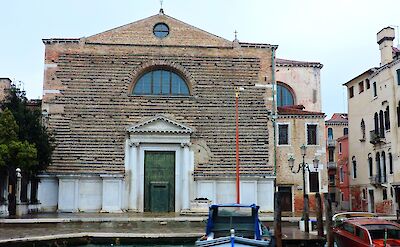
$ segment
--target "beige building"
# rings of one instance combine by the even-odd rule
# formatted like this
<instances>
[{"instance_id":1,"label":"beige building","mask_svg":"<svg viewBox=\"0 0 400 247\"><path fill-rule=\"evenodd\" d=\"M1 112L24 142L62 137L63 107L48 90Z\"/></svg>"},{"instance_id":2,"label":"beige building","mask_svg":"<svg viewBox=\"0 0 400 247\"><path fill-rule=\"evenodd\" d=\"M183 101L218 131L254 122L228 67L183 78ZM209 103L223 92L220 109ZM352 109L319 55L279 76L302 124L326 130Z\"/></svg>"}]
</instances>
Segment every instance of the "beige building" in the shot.
<instances>
[{"instance_id":1,"label":"beige building","mask_svg":"<svg viewBox=\"0 0 400 247\"><path fill-rule=\"evenodd\" d=\"M303 210L303 177L302 172L298 165L302 162L302 156L300 147L304 144L306 148L305 163L310 167L306 171L305 177L306 185L305 192L310 194L310 206L312 211L314 207L314 198L312 195L316 192L328 192L325 150L324 125L324 119L325 115L321 111L320 80L320 71L323 65L318 63L276 59L276 71L277 85L276 96L277 108L276 131L276 182L277 190L282 192L282 211L299 212ZM291 157L295 159L295 165L293 169L290 169L288 159ZM313 166L313 159L318 159L319 163L317 167Z\"/></svg>"},{"instance_id":2,"label":"beige building","mask_svg":"<svg viewBox=\"0 0 400 247\"><path fill-rule=\"evenodd\" d=\"M399 50L392 45L395 37L395 32L393 28L387 27L378 32L377 39L381 53L381 61L379 67L369 69L344 84L348 90L349 138L349 169L352 210L365 210L386 213L394 213L398 206L398 200L400 193L398 187L400 183L399 161L400 108L400 67Z\"/></svg>"}]
</instances>

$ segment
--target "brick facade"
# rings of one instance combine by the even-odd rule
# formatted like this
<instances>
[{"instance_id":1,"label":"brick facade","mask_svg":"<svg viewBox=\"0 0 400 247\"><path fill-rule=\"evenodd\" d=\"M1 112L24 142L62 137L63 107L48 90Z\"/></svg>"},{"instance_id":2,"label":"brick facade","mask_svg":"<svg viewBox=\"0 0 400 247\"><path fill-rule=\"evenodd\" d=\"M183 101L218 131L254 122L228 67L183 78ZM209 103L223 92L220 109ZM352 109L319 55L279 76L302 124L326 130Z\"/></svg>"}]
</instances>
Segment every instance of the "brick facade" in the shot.
<instances>
[{"instance_id":1,"label":"brick facade","mask_svg":"<svg viewBox=\"0 0 400 247\"><path fill-rule=\"evenodd\" d=\"M193 150L210 150L195 162L194 177L204 177L233 176L235 163L235 99L234 88L238 86L245 88L239 96L241 176L269 176L273 174L273 167L269 152L268 108L271 109L271 89L255 85L268 83L266 78L271 78L272 56L275 46L264 44L254 44L231 42L198 29L165 15L159 14L137 22L86 38L76 39L49 39L43 40L46 46L43 108L48 114L47 122L50 130L54 132L56 143L52 164L48 169L48 173L124 173L124 147L127 136L126 128L155 115L163 114L194 129L191 139ZM167 97L135 96L131 95L132 88L138 77L152 68L166 68L174 70L187 81L190 91L190 97ZM164 39L155 38L151 28L158 22L165 22L170 28L170 34Z\"/></svg>"}]
</instances>

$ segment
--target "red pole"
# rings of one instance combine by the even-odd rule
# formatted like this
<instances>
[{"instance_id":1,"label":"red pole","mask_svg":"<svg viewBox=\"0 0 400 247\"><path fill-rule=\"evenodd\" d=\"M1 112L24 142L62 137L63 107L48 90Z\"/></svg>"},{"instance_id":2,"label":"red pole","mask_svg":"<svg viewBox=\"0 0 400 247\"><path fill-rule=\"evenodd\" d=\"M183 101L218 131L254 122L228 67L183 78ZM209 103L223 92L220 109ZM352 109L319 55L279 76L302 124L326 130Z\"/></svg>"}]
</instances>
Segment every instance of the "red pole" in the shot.
<instances>
[{"instance_id":1,"label":"red pole","mask_svg":"<svg viewBox=\"0 0 400 247\"><path fill-rule=\"evenodd\" d=\"M239 118L238 107L239 93L237 90L236 95L236 118L236 186L237 204L241 203L240 202L240 181L239 162Z\"/></svg>"}]
</instances>

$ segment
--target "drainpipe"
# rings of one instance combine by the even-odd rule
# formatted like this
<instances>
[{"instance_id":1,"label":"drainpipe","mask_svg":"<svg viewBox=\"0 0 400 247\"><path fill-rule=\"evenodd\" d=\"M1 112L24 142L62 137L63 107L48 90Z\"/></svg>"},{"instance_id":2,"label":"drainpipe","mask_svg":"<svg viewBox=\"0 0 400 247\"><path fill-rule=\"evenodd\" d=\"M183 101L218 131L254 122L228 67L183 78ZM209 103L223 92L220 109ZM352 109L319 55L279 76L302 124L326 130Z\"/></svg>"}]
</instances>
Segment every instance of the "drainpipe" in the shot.
<instances>
[{"instance_id":1,"label":"drainpipe","mask_svg":"<svg viewBox=\"0 0 400 247\"><path fill-rule=\"evenodd\" d=\"M275 91L276 87L275 74L275 54L276 48L272 48L271 64L272 68L272 113L273 133L273 145L274 165L274 176L276 176L277 164L277 160L276 162L277 157L277 153L276 146L277 146L276 139L276 120L277 116L276 111L276 104Z\"/></svg>"}]
</instances>

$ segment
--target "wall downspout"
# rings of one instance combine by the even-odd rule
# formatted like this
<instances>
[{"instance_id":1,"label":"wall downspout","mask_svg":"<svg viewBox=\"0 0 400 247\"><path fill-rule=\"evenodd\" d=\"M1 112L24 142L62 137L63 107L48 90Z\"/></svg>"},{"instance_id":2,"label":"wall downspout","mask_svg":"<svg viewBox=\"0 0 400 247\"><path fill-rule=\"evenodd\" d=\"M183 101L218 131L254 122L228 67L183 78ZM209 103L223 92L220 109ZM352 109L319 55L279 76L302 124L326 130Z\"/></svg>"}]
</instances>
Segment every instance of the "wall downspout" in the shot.
<instances>
[{"instance_id":1,"label":"wall downspout","mask_svg":"<svg viewBox=\"0 0 400 247\"><path fill-rule=\"evenodd\" d=\"M275 91L277 87L276 88L275 73L275 54L276 48L273 48L272 51L271 61L272 71L272 114L273 134L273 145L274 165L274 176L276 176L277 166L277 152L276 148L277 144L276 135L276 120L277 116L276 111L276 102Z\"/></svg>"}]
</instances>

